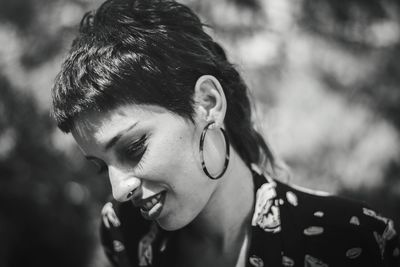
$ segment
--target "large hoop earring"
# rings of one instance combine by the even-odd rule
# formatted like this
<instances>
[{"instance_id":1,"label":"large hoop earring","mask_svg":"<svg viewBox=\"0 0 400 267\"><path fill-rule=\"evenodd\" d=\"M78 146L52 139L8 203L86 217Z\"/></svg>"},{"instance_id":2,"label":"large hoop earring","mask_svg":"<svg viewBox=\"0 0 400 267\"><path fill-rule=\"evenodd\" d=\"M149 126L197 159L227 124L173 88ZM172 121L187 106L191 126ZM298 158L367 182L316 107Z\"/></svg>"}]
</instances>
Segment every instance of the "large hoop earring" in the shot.
<instances>
[{"instance_id":1,"label":"large hoop earring","mask_svg":"<svg viewBox=\"0 0 400 267\"><path fill-rule=\"evenodd\" d=\"M199 149L201 164L202 164L202 168L205 174L211 179L215 180L221 178L226 171L228 166L230 155L230 148L228 136L223 128L219 128L223 135L225 142L226 151L225 156L225 160L224 165L222 170L218 175L214 176L211 175L207 169L204 159L204 155L203 150L205 137L207 132L214 123L215 122L210 122L210 123L206 125L201 134L200 141Z\"/></svg>"}]
</instances>

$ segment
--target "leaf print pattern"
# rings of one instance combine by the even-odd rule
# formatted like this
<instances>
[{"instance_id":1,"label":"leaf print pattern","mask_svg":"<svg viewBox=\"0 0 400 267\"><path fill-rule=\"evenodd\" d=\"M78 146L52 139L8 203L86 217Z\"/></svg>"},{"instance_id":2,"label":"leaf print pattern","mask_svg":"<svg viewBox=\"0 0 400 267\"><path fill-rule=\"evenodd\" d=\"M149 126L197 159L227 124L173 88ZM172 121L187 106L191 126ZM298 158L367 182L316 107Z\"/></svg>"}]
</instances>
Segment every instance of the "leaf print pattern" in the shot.
<instances>
[{"instance_id":1,"label":"leaf print pattern","mask_svg":"<svg viewBox=\"0 0 400 267\"><path fill-rule=\"evenodd\" d=\"M264 183L258 190L256 194L256 200L255 211L253 215L252 222L252 227L257 225L265 231L268 232L277 233L281 230L280 217L278 203L274 201L276 194L275 188L276 184L274 183Z\"/></svg>"},{"instance_id":2,"label":"leaf print pattern","mask_svg":"<svg viewBox=\"0 0 400 267\"><path fill-rule=\"evenodd\" d=\"M122 242L118 240L114 240L113 243L113 247L115 252L120 252L124 250L125 248Z\"/></svg>"},{"instance_id":3,"label":"leaf print pattern","mask_svg":"<svg viewBox=\"0 0 400 267\"><path fill-rule=\"evenodd\" d=\"M106 228L110 228L111 226L111 225L115 227L119 227L121 223L120 222L114 210L113 205L111 202L107 202L103 207L101 213L102 216L102 220Z\"/></svg>"},{"instance_id":4,"label":"leaf print pattern","mask_svg":"<svg viewBox=\"0 0 400 267\"><path fill-rule=\"evenodd\" d=\"M380 234L376 231L373 232L373 235L379 247L382 259L384 259L385 255L385 251L387 242L393 239L397 236L397 233L394 227L394 225L393 221L376 213L376 212L372 210L367 208L363 208L363 212L364 214L373 218L380 221L384 222L386 225L385 229L382 234Z\"/></svg>"},{"instance_id":5,"label":"leaf print pattern","mask_svg":"<svg viewBox=\"0 0 400 267\"><path fill-rule=\"evenodd\" d=\"M293 192L289 191L286 193L286 197L288 201L288 202L294 206L297 206L298 205L298 201L297 197Z\"/></svg>"},{"instance_id":6,"label":"leaf print pattern","mask_svg":"<svg viewBox=\"0 0 400 267\"><path fill-rule=\"evenodd\" d=\"M294 260L289 257L285 256L282 256L282 265L285 267L291 267L295 266L294 261Z\"/></svg>"},{"instance_id":7,"label":"leaf print pattern","mask_svg":"<svg viewBox=\"0 0 400 267\"><path fill-rule=\"evenodd\" d=\"M394 225L393 221L388 219L388 222L384 231L382 235L382 236L385 240L389 240L393 239L396 235L397 233L394 227Z\"/></svg>"},{"instance_id":8,"label":"leaf print pattern","mask_svg":"<svg viewBox=\"0 0 400 267\"><path fill-rule=\"evenodd\" d=\"M248 265L253 267L276 266L292 267L297 266L313 267L344 266L369 266L372 261L374 266L400 267L400 254L399 237L394 224L390 219L381 216L371 209L367 208L361 203L319 193L311 194L309 190L300 191L293 187L274 180L268 176L255 172L253 176L256 186L254 190L255 198L254 212L251 222L251 231L252 235L248 251ZM140 231L134 232L137 228L118 227L122 225L134 225L135 221L143 218L136 217L127 223L118 207L124 204L114 202L105 205L102 211L102 229L107 236L103 236L105 251L112 264L116 267L132 267L145 266L150 267L175 266L163 260L171 252L175 254L173 242L165 242L172 239L175 232L165 232L154 223L146 221ZM137 255L138 257L133 263L128 259L126 255ZM142 236L137 240L125 241L133 236ZM137 246L123 246L136 242ZM123 228L130 231L123 232Z\"/></svg>"},{"instance_id":9,"label":"leaf print pattern","mask_svg":"<svg viewBox=\"0 0 400 267\"><path fill-rule=\"evenodd\" d=\"M304 234L308 236L319 235L323 233L324 232L324 228L322 227L315 226L311 226L305 229L304 230Z\"/></svg>"},{"instance_id":10,"label":"leaf print pattern","mask_svg":"<svg viewBox=\"0 0 400 267\"><path fill-rule=\"evenodd\" d=\"M253 255L249 257L249 261L252 266L257 267L263 267L264 265L264 264L263 260L259 257L255 255Z\"/></svg>"},{"instance_id":11,"label":"leaf print pattern","mask_svg":"<svg viewBox=\"0 0 400 267\"><path fill-rule=\"evenodd\" d=\"M280 221L279 208L276 206L271 206L269 212L260 217L260 218L257 222L258 226L262 228L264 231L269 232L278 233L281 229L280 225Z\"/></svg>"},{"instance_id":12,"label":"leaf print pattern","mask_svg":"<svg viewBox=\"0 0 400 267\"><path fill-rule=\"evenodd\" d=\"M317 217L323 217L324 216L324 212L320 211L316 211L315 213L314 211L314 216Z\"/></svg>"},{"instance_id":13,"label":"leaf print pattern","mask_svg":"<svg viewBox=\"0 0 400 267\"><path fill-rule=\"evenodd\" d=\"M304 267L327 267L329 266L320 260L316 258L309 255L305 255L305 258Z\"/></svg>"},{"instance_id":14,"label":"leaf print pattern","mask_svg":"<svg viewBox=\"0 0 400 267\"><path fill-rule=\"evenodd\" d=\"M388 223L389 219L386 218L377 214L376 212L372 210L367 208L363 208L363 212L364 214L374 218L381 221L385 223Z\"/></svg>"},{"instance_id":15,"label":"leaf print pattern","mask_svg":"<svg viewBox=\"0 0 400 267\"><path fill-rule=\"evenodd\" d=\"M380 235L376 232L374 230L373 234L380 249L380 253L383 260L384 254L384 253L386 245L386 240Z\"/></svg>"},{"instance_id":16,"label":"leaf print pattern","mask_svg":"<svg viewBox=\"0 0 400 267\"><path fill-rule=\"evenodd\" d=\"M356 225L359 226L360 224L360 222L357 216L352 216L350 220L350 224Z\"/></svg>"},{"instance_id":17,"label":"leaf print pattern","mask_svg":"<svg viewBox=\"0 0 400 267\"><path fill-rule=\"evenodd\" d=\"M352 248L346 251L346 257L350 259L354 259L360 256L362 252L362 249L358 247L354 248Z\"/></svg>"},{"instance_id":18,"label":"leaf print pattern","mask_svg":"<svg viewBox=\"0 0 400 267\"><path fill-rule=\"evenodd\" d=\"M139 266L151 266L153 261L153 247L152 249L153 244L152 244L156 237L158 230L158 229L157 225L153 222L151 226L150 231L144 236L142 238L139 243L138 252L139 262Z\"/></svg>"}]
</instances>

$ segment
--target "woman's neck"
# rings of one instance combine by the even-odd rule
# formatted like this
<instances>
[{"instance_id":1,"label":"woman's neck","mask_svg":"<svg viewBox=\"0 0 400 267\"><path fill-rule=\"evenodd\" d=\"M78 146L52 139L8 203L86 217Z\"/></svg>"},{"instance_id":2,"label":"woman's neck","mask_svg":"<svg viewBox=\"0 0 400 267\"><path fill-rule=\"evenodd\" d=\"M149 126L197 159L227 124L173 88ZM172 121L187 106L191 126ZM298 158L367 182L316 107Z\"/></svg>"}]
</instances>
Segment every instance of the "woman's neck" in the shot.
<instances>
[{"instance_id":1,"label":"woman's neck","mask_svg":"<svg viewBox=\"0 0 400 267\"><path fill-rule=\"evenodd\" d=\"M181 234L195 242L201 243L221 254L230 253L234 251L239 251L248 233L253 208L254 196L254 186L251 171L234 150L232 152L230 162L227 170L223 177L216 181L218 184L209 201L204 209L197 217L194 221L182 230Z\"/></svg>"}]
</instances>

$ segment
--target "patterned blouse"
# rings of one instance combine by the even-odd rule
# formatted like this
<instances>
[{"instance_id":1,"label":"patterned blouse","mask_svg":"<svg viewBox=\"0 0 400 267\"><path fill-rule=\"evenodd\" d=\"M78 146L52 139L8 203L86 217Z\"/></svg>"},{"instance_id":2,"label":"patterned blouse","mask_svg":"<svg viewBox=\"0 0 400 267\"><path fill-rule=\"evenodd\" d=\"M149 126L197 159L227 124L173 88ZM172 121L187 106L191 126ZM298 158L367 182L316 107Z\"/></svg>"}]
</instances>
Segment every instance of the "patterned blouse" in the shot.
<instances>
[{"instance_id":1,"label":"patterned blouse","mask_svg":"<svg viewBox=\"0 0 400 267\"><path fill-rule=\"evenodd\" d=\"M362 203L328 194L301 189L276 181L257 172L253 172L256 200L251 224L252 234L246 267L283 266L325 267L330 266L344 267L349 266L381 266L400 267L400 252L399 237L394 227L393 221L380 215ZM101 240L107 256L114 266L125 267L147 266L152 267L170 266L174 258L179 257L175 248L174 236L175 232L168 232L158 227L156 223L144 220L137 209L129 202L122 203L108 202L102 210L103 220L101 228Z\"/></svg>"}]
</instances>

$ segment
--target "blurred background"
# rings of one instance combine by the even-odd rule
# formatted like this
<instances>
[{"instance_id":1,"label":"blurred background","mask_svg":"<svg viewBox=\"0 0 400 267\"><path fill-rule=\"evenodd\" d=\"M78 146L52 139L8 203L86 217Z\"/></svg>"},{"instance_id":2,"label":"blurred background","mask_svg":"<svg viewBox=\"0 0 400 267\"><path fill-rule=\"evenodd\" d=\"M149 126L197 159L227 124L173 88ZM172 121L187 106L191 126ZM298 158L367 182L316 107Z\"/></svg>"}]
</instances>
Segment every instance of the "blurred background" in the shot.
<instances>
[{"instance_id":1,"label":"blurred background","mask_svg":"<svg viewBox=\"0 0 400 267\"><path fill-rule=\"evenodd\" d=\"M228 56L238 67L248 84L256 103L256 118L263 133L277 155L281 157L291 169L290 182L366 201L374 208L400 223L400 137L400 1L393 0L181 0L199 13L204 22L213 27L206 30L226 47ZM77 26L84 12L99 6L100 0L0 0L0 267L33 266L109 267L98 244L99 210L111 191L106 177L97 177L93 167L86 163L70 136L60 133L49 116L50 92L54 78L77 30Z\"/></svg>"}]
</instances>

